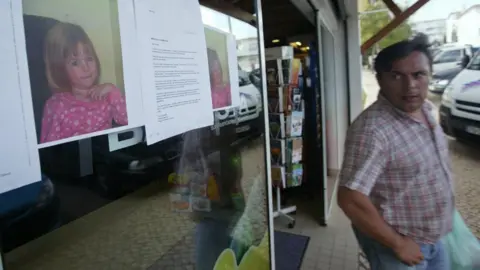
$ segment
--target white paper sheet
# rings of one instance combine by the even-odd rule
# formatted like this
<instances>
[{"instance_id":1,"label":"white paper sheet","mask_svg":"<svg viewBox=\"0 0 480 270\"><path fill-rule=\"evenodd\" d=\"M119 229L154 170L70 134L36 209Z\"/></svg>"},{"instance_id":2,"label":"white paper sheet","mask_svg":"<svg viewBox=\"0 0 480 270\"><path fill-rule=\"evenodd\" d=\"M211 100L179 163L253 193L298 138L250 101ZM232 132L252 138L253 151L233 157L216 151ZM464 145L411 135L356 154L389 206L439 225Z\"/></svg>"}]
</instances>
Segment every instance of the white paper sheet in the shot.
<instances>
[{"instance_id":1,"label":"white paper sheet","mask_svg":"<svg viewBox=\"0 0 480 270\"><path fill-rule=\"evenodd\" d=\"M239 75L239 71L237 51L237 45L235 35L229 34L227 39L228 55L229 59L230 79L231 84L232 102L235 107L240 106L240 96Z\"/></svg>"},{"instance_id":2,"label":"white paper sheet","mask_svg":"<svg viewBox=\"0 0 480 270\"><path fill-rule=\"evenodd\" d=\"M0 96L0 194L41 180L40 165L36 141L35 130L29 82L28 70L25 49L25 37L15 29L23 27L22 17L17 15L21 14L21 1L13 0L1 0L0 5L0 48L3 57L0 63L0 80L2 84Z\"/></svg>"},{"instance_id":3,"label":"white paper sheet","mask_svg":"<svg viewBox=\"0 0 480 270\"><path fill-rule=\"evenodd\" d=\"M211 98L205 38L200 12L200 6L197 0L135 0L135 7L137 26L137 37L140 45L139 56L141 58L143 102L147 144L152 144L161 140L198 128L209 126L213 124L212 102Z\"/></svg>"}]
</instances>

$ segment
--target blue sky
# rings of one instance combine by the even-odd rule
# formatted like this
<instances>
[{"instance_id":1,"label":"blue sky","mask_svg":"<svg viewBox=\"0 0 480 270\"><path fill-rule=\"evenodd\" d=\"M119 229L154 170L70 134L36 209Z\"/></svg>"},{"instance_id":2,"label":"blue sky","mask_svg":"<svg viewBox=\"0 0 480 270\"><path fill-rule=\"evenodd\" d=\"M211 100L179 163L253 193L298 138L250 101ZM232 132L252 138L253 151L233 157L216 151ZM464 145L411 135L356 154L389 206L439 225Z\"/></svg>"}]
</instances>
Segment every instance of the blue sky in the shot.
<instances>
[{"instance_id":1,"label":"blue sky","mask_svg":"<svg viewBox=\"0 0 480 270\"><path fill-rule=\"evenodd\" d=\"M445 19L451 12L458 11L476 4L480 4L480 0L431 0L426 4L410 18L413 21L418 21L438 19ZM416 0L394 0L400 6L410 5L416 2Z\"/></svg>"}]
</instances>

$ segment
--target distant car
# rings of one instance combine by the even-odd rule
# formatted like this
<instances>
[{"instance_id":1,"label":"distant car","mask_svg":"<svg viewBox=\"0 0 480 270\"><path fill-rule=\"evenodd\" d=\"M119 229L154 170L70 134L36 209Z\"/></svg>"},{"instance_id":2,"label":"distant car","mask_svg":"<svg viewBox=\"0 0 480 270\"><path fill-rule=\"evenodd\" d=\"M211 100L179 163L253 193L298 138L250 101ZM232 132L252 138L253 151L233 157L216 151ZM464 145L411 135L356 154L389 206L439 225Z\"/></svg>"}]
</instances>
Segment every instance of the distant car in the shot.
<instances>
[{"instance_id":1,"label":"distant car","mask_svg":"<svg viewBox=\"0 0 480 270\"><path fill-rule=\"evenodd\" d=\"M433 72L436 73L447 70L452 69L464 65L468 64L469 60L474 54L475 49L470 45L447 44L437 48L438 50L433 57Z\"/></svg>"},{"instance_id":2,"label":"distant car","mask_svg":"<svg viewBox=\"0 0 480 270\"><path fill-rule=\"evenodd\" d=\"M430 83L429 88L430 92L437 94L443 94L443 93L445 89L453 78L462 71L463 68L460 66L454 68L437 72L432 74L432 79Z\"/></svg>"},{"instance_id":3,"label":"distant car","mask_svg":"<svg viewBox=\"0 0 480 270\"><path fill-rule=\"evenodd\" d=\"M250 81L259 89L261 89L261 74L260 69L256 69L252 71L249 76Z\"/></svg>"},{"instance_id":4,"label":"distant car","mask_svg":"<svg viewBox=\"0 0 480 270\"><path fill-rule=\"evenodd\" d=\"M475 55L478 51L480 48L480 47L472 47L472 54Z\"/></svg>"},{"instance_id":5,"label":"distant car","mask_svg":"<svg viewBox=\"0 0 480 270\"><path fill-rule=\"evenodd\" d=\"M263 107L259 82L253 83L250 78L257 78L254 76L249 76L252 74L239 68L238 73L239 77L240 95L240 103L238 107L230 108L229 109L216 111L214 115L216 119L217 124L213 125L212 129L218 126L232 125L236 125L236 133L238 134L256 132L260 131L263 126L263 118L261 118Z\"/></svg>"}]
</instances>

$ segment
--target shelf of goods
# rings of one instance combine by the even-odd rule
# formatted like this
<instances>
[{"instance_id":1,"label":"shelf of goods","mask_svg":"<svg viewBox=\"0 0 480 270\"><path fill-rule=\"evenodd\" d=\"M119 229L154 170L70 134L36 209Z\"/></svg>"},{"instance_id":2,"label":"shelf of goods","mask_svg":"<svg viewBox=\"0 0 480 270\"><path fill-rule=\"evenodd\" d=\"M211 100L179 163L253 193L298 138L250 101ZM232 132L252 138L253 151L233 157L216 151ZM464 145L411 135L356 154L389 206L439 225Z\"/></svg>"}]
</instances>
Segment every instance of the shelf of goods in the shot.
<instances>
[{"instance_id":1,"label":"shelf of goods","mask_svg":"<svg viewBox=\"0 0 480 270\"><path fill-rule=\"evenodd\" d=\"M296 212L296 206L292 206L285 208L281 208L281 190L287 188L299 186L302 184L303 174L302 156L303 140L303 131L304 113L302 64L300 59L290 58L292 59L277 59L266 61L267 76L270 137L271 161L271 170L272 180L276 189L277 207L273 217L280 217L288 221L288 226L292 229L295 225L295 219L287 215Z\"/></svg>"}]
</instances>

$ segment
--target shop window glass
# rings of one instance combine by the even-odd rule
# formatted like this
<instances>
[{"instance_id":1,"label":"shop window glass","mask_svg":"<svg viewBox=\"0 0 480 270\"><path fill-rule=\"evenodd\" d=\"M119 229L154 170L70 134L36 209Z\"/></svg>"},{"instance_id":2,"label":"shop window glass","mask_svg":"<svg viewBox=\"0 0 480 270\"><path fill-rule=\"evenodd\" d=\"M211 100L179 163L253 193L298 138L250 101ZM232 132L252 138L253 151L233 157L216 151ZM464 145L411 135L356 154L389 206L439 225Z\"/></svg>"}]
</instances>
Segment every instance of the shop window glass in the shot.
<instances>
[{"instance_id":1,"label":"shop window glass","mask_svg":"<svg viewBox=\"0 0 480 270\"><path fill-rule=\"evenodd\" d=\"M230 32L229 21L229 16L226 15L216 11L202 6L201 8L202 20L205 25L217 28L218 29L226 32Z\"/></svg>"},{"instance_id":2,"label":"shop window glass","mask_svg":"<svg viewBox=\"0 0 480 270\"><path fill-rule=\"evenodd\" d=\"M34 193L24 194L31 202L1 216L3 250L8 269L59 269L199 269L253 269L270 269L269 223L264 135L265 129L260 70L259 41L256 27L209 8L201 7L202 18L205 28L211 83L213 92L234 88L230 83L230 74L238 74L239 106L213 112L215 121L213 126L193 130L149 146L144 143L110 152L107 135L52 144L61 134L42 137L45 115L50 109L45 107L52 96L61 91L61 78L57 77L46 56L49 36L59 24L77 29L79 36L86 34L84 52L91 54L89 60L98 68L98 82L114 85L119 97L125 94L124 71L122 67L122 46L118 23L118 0L104 1L103 5L96 0L23 0L23 13L29 70L39 143L47 143L39 150L43 177ZM106 125L112 129L128 124L130 120L120 111ZM233 37L235 41L233 48L227 44L228 37ZM127 132L119 137L129 138L133 135ZM59 27L56 34L66 29Z\"/></svg>"}]
</instances>

